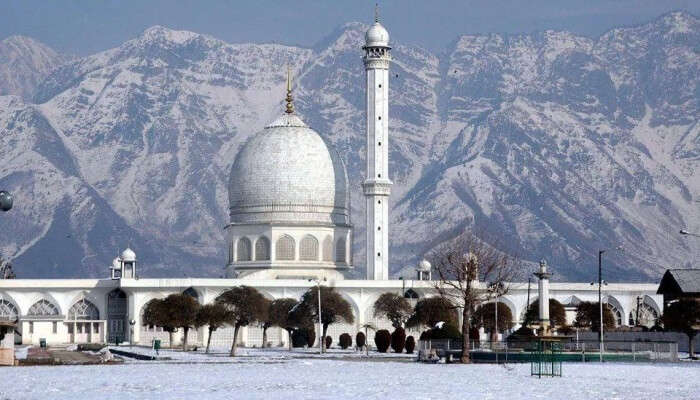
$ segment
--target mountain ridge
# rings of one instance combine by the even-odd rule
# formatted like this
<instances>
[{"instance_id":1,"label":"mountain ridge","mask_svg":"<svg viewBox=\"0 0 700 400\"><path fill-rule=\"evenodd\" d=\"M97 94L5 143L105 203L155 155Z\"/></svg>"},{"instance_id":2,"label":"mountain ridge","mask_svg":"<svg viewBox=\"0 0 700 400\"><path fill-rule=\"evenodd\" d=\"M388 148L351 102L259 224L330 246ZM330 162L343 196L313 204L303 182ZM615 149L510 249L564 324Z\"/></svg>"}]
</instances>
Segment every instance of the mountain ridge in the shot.
<instances>
[{"instance_id":1,"label":"mountain ridge","mask_svg":"<svg viewBox=\"0 0 700 400\"><path fill-rule=\"evenodd\" d=\"M696 172L699 156L697 86L698 57L690 44L700 33L695 16L670 13L646 24L612 30L596 39L555 31L518 35L462 35L443 55L394 42L391 91L391 175L396 183L392 197L392 275L409 276L412 264L437 241L462 226L474 226L500 236L530 263L546 257L561 279L588 279L596 248L620 242L630 249L624 256L610 254L610 279L648 279L664 268L661 260L684 266L692 246L668 233L679 225L700 226L693 202L700 192ZM130 242L139 255L145 276L220 276L224 261L225 246L221 229L227 220L226 187L229 169L241 144L283 110L284 64L294 65L296 106L302 117L342 154L353 186L358 186L364 174L364 91L360 48L366 24L347 23L310 48L270 44L230 44L207 35L154 26L116 48L71 61L54 70L35 90L35 104L14 102L13 112L0 117L0 126L16 141L22 132L49 137L67 150L75 169L59 168L41 143L33 165L19 162L23 155L15 153L13 164L0 169L0 184L16 193L18 206L37 195L61 222L43 220L19 207L6 216L12 226L27 225L19 240L0 233L5 252L15 255L20 276L46 276L41 260L56 251L49 242L30 252L27 248L39 231L65 232L83 258L79 271L88 276L104 276L112 252ZM363 199L355 192L352 201L355 262L360 265L364 248ZM34 177L58 175L76 188L44 196ZM78 204L93 206L92 222L83 228L69 217L80 215ZM18 171L34 178L7 179ZM90 238L103 237L111 251ZM361 264L351 276L362 276Z\"/></svg>"}]
</instances>

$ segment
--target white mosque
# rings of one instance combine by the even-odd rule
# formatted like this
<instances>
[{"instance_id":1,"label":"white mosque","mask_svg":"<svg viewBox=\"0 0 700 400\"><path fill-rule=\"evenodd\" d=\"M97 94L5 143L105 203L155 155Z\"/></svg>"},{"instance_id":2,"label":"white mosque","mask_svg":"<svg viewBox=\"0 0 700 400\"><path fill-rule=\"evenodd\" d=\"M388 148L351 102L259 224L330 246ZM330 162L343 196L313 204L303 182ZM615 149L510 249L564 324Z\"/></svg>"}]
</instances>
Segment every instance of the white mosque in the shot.
<instances>
[{"instance_id":1,"label":"white mosque","mask_svg":"<svg viewBox=\"0 0 700 400\"><path fill-rule=\"evenodd\" d=\"M242 147L231 169L229 188L230 221L226 227L228 256L224 279L200 278L151 279L137 277L138 257L129 248L113 261L106 279L22 279L0 280L0 320L19 321L15 335L6 335L6 341L29 344L45 339L49 344L124 341L148 345L155 336L167 342L169 336L158 328L142 325L142 310L149 301L175 293L187 293L203 304L211 302L222 292L236 285L253 286L269 298L299 297L319 280L323 285L332 286L351 304L355 315L355 324L335 324L328 328L334 343L344 331L353 335L367 322L379 328L390 328L390 322L373 318L373 303L383 292L396 292L414 302L423 297L437 295L430 280L431 265L425 260L417 266L414 279L391 279L389 275L389 205L392 182L389 178L389 71L391 60L388 31L376 19L365 35L363 59L366 73L366 126L367 152L366 178L362 185L366 199L367 245L366 256L367 274L364 280L345 280L343 272L353 267L352 238L349 199L349 184L346 170L340 155L295 113L289 79L287 87L286 110L281 116L255 135ZM610 284L604 288L603 300L612 306L618 325L626 325L638 314L643 324L651 325L660 313L661 296L656 295L657 284ZM567 307L567 317L572 320L577 302L598 300L597 286L585 283L549 283L545 272L543 288ZM510 308L517 328L529 301L537 300L536 290L530 297L528 283L513 283L509 292L498 300ZM249 325L238 338L244 346L262 346L262 329ZM230 345L233 329L218 329L211 340L213 345ZM286 344L287 334L274 327L268 330L268 342L274 346ZM199 328L190 343L206 342L207 328Z\"/></svg>"}]
</instances>

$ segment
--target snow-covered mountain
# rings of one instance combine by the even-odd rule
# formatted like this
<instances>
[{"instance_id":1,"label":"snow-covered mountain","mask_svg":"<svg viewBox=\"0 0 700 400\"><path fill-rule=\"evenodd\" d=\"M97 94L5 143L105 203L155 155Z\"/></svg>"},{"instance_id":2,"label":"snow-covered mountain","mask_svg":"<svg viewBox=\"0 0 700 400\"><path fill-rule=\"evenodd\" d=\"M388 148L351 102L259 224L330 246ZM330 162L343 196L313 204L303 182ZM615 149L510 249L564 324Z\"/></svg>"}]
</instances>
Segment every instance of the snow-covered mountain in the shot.
<instances>
[{"instance_id":1,"label":"snow-covered mountain","mask_svg":"<svg viewBox=\"0 0 700 400\"><path fill-rule=\"evenodd\" d=\"M394 41L391 90L391 174L395 184L392 196L392 271L398 274L434 245L467 225L490 233L528 262L546 258L560 279L589 279L594 276L597 250L622 244L626 252L605 254L608 281L655 279L665 267L684 265L692 258L692 246L676 234L680 227L700 228L700 136L699 117L700 21L687 13L672 13L639 27L614 29L596 40L554 30L530 35L480 35L460 37L440 54ZM227 221L227 174L241 144L282 111L286 65L294 67L296 108L303 118L342 153L351 179L356 254L364 251L363 203L359 186L364 174L364 89L361 45L366 26L350 22L310 49L271 44L231 44L203 35L155 26L119 47L67 63L49 75L35 90L32 103L14 96L0 96L0 186L14 192L17 207L1 217L0 247L13 258L19 276L103 276L117 249L129 245L137 251L142 276L220 276L225 258L223 228Z\"/></svg>"},{"instance_id":2,"label":"snow-covered mountain","mask_svg":"<svg viewBox=\"0 0 700 400\"><path fill-rule=\"evenodd\" d=\"M31 99L38 84L53 70L69 59L65 56L60 54L44 44L26 36L10 36L0 42L0 95L15 95L25 99Z\"/></svg>"}]
</instances>

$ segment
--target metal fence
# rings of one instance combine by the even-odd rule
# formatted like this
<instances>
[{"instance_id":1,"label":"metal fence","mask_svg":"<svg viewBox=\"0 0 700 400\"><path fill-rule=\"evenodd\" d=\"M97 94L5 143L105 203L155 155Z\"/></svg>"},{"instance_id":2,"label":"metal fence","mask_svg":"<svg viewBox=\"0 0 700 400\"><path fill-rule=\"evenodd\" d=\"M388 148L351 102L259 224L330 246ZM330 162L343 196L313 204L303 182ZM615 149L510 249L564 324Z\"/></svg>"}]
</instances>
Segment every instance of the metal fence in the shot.
<instances>
[{"instance_id":1,"label":"metal fence","mask_svg":"<svg viewBox=\"0 0 700 400\"><path fill-rule=\"evenodd\" d=\"M602 361L641 362L673 362L678 361L678 346L677 342L663 341L609 341L603 343ZM530 362L537 351L537 340L527 341L470 341L470 357L475 362ZM559 343L561 347L561 352L559 356L563 362L597 362L601 360L600 344L596 341L586 341L564 340ZM461 340L447 339L440 339L436 340L423 340L418 342L418 349L423 355L434 354L439 357L455 357L461 353L462 345Z\"/></svg>"}]
</instances>

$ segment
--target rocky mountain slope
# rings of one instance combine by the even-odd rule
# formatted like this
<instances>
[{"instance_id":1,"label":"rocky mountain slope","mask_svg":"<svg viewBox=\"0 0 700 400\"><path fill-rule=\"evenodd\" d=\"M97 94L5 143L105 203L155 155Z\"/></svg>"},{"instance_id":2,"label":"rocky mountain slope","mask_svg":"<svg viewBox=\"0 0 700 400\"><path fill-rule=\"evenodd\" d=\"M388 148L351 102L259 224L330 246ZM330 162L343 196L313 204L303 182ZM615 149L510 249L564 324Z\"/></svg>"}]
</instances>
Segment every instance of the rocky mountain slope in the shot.
<instances>
[{"instance_id":1,"label":"rocky mountain slope","mask_svg":"<svg viewBox=\"0 0 700 400\"><path fill-rule=\"evenodd\" d=\"M677 235L679 227L700 228L700 139L698 89L700 22L692 14L672 13L639 27L615 29L595 40L555 31L513 36L491 35L462 36L441 54L394 42L391 90L391 174L395 184L392 199L392 272L406 276L411 265L435 244L468 225L490 233L528 262L546 258L560 279L592 279L598 249L623 244L626 252L606 255L608 281L656 279L662 269L692 262L693 245ZM117 48L66 63L31 90L33 101L14 96L0 96L0 186L14 191L17 207L1 217L0 248L15 259L16 271L24 277L103 276L117 249L130 244L138 254L142 276L220 276L224 262L223 226L228 222L226 186L229 169L241 144L281 112L286 64L294 68L296 106L303 119L338 149L347 163L352 186L359 188L364 172L364 97L362 51L364 24L347 24L310 49L271 44L229 44L205 35L154 27ZM364 202L357 189L352 197L357 275L363 276Z\"/></svg>"},{"instance_id":2,"label":"rocky mountain slope","mask_svg":"<svg viewBox=\"0 0 700 400\"><path fill-rule=\"evenodd\" d=\"M31 99L38 84L51 72L70 58L58 53L49 47L31 38L23 36L12 36L0 41L0 95L15 95L25 99Z\"/></svg>"}]
</instances>

